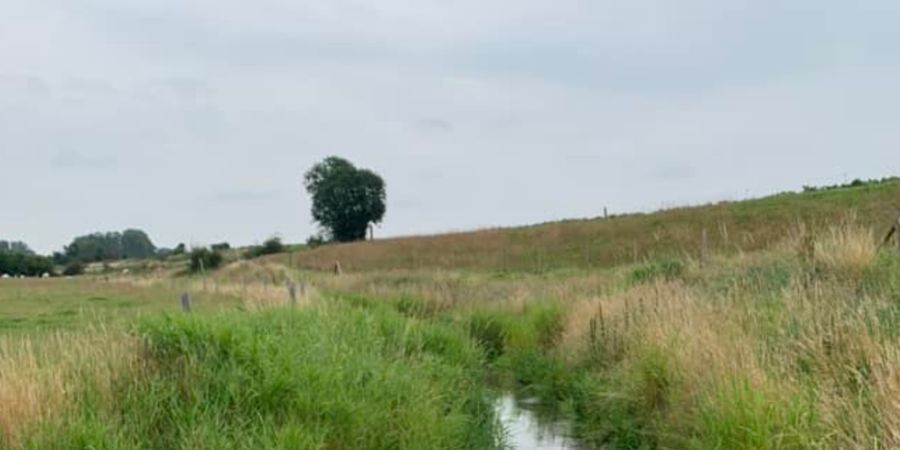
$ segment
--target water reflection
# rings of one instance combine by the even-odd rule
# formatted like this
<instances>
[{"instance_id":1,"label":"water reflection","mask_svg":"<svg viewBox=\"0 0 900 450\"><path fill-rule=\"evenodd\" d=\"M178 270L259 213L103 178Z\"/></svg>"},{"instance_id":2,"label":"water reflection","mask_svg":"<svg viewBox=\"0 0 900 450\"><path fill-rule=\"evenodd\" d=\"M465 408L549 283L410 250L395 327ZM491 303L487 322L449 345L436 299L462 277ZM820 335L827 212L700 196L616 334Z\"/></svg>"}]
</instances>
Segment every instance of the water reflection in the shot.
<instances>
[{"instance_id":1,"label":"water reflection","mask_svg":"<svg viewBox=\"0 0 900 450\"><path fill-rule=\"evenodd\" d=\"M503 395L497 401L496 406L497 414L504 427L506 436L505 445L512 450L577 450L579 447L571 437L571 426L567 422L542 420L535 412L536 403L527 401L519 401L512 395Z\"/></svg>"}]
</instances>

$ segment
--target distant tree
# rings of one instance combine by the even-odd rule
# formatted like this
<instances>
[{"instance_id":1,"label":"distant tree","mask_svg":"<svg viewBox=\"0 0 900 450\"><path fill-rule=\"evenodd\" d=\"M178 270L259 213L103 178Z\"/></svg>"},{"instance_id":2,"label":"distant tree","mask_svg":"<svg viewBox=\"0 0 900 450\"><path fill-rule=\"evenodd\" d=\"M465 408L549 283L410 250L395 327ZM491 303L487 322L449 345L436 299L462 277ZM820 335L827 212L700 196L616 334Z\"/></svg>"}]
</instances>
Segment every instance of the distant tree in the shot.
<instances>
[{"instance_id":1,"label":"distant tree","mask_svg":"<svg viewBox=\"0 0 900 450\"><path fill-rule=\"evenodd\" d=\"M144 231L133 229L122 231L121 238L121 247L122 256L126 259L142 259L149 258L155 255L156 251L156 247L148 236Z\"/></svg>"},{"instance_id":2,"label":"distant tree","mask_svg":"<svg viewBox=\"0 0 900 450\"><path fill-rule=\"evenodd\" d=\"M186 245L183 243L179 243L176 247L172 252L173 255L181 255L186 253Z\"/></svg>"},{"instance_id":3,"label":"distant tree","mask_svg":"<svg viewBox=\"0 0 900 450\"><path fill-rule=\"evenodd\" d=\"M231 247L229 243L225 242L221 242L223 243L213 244L210 248L214 251L218 251L220 252L230 250Z\"/></svg>"},{"instance_id":4,"label":"distant tree","mask_svg":"<svg viewBox=\"0 0 900 450\"><path fill-rule=\"evenodd\" d=\"M365 239L369 225L380 223L386 211L386 192L384 180L375 173L369 170L357 168L347 160L337 157L330 157L312 167L304 176L304 182L306 189L312 198L312 215L333 241L345 242Z\"/></svg>"},{"instance_id":5,"label":"distant tree","mask_svg":"<svg viewBox=\"0 0 900 450\"><path fill-rule=\"evenodd\" d=\"M264 255L276 254L284 252L285 248L281 238L276 236L269 239L264 242L261 250L261 254Z\"/></svg>"},{"instance_id":6,"label":"distant tree","mask_svg":"<svg viewBox=\"0 0 900 450\"><path fill-rule=\"evenodd\" d=\"M112 261L124 259L139 259L153 257L156 253L156 248L146 233L140 230L130 229L123 232L94 233L89 235L76 237L71 244L65 247L61 261L66 263L74 261L87 262Z\"/></svg>"},{"instance_id":7,"label":"distant tree","mask_svg":"<svg viewBox=\"0 0 900 450\"><path fill-rule=\"evenodd\" d=\"M50 274L54 274L54 264L52 259L48 257L38 255L33 252L25 244L20 243L10 243L0 244L0 273L14 276L18 275L31 276L40 276L46 273Z\"/></svg>"},{"instance_id":8,"label":"distant tree","mask_svg":"<svg viewBox=\"0 0 900 450\"><path fill-rule=\"evenodd\" d=\"M23 242L13 241L8 241L0 240L0 252L4 252L21 254L26 255L33 255L34 253L29 247L28 245Z\"/></svg>"}]
</instances>

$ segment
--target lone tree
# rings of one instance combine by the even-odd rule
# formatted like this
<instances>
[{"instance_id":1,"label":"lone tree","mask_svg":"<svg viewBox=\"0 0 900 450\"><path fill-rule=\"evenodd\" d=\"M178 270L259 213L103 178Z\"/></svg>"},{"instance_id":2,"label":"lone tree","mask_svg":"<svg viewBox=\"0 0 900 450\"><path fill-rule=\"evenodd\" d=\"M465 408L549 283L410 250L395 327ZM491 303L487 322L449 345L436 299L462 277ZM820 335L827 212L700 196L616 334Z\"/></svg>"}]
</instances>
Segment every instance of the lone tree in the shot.
<instances>
[{"instance_id":1,"label":"lone tree","mask_svg":"<svg viewBox=\"0 0 900 450\"><path fill-rule=\"evenodd\" d=\"M325 230L332 240L346 242L365 239L369 225L380 223L386 211L385 201L386 197L385 184L382 178L370 170L357 168L347 160L332 156L312 167L304 176L304 184L312 199L312 216Z\"/></svg>"}]
</instances>

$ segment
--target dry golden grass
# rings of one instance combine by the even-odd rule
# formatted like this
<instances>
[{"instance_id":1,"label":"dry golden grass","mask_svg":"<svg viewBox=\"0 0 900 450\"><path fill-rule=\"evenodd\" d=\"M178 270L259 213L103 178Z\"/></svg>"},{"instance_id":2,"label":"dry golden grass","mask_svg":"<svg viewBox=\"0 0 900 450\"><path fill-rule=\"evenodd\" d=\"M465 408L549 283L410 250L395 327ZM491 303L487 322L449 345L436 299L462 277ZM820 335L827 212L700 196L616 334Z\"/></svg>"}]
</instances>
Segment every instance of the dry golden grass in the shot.
<instances>
[{"instance_id":1,"label":"dry golden grass","mask_svg":"<svg viewBox=\"0 0 900 450\"><path fill-rule=\"evenodd\" d=\"M862 225L879 228L885 227L895 219L900 183L891 182L855 188L802 194L784 194L756 200L671 209L651 214L636 214L603 219L574 220L508 229L488 229L469 232L387 239L349 244L329 245L308 251L272 256L266 259L285 265L318 270L330 270L338 260L347 272L398 270L500 270L540 272L562 268L596 269L630 263L662 253L673 253L699 255L705 229L709 251L728 254L765 249L784 239L785 231L802 222L812 230L820 230L840 221L850 209L857 211Z\"/></svg>"},{"instance_id":2,"label":"dry golden grass","mask_svg":"<svg viewBox=\"0 0 900 450\"><path fill-rule=\"evenodd\" d=\"M876 257L878 248L874 234L870 228L863 227L855 223L848 223L841 226L830 227L823 235L815 241L814 250L814 259L817 264L829 270L854 275L858 275L871 266Z\"/></svg>"},{"instance_id":3,"label":"dry golden grass","mask_svg":"<svg viewBox=\"0 0 900 450\"><path fill-rule=\"evenodd\" d=\"M127 376L135 369L137 363L134 340L120 331L98 330L84 333L59 333L35 336L0 337L0 443L7 447L14 447L20 437L32 426L65 413L78 391L87 383L97 392L107 398L112 398L111 388L115 378Z\"/></svg>"}]
</instances>

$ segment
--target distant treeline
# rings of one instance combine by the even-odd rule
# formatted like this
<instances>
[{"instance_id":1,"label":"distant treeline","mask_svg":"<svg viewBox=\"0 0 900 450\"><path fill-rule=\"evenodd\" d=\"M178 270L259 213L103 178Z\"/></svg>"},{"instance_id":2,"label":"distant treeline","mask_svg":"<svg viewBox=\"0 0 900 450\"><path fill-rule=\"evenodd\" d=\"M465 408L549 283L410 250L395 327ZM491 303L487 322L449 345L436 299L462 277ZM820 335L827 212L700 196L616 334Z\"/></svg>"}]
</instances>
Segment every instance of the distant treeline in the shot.
<instances>
[{"instance_id":1,"label":"distant treeline","mask_svg":"<svg viewBox=\"0 0 900 450\"><path fill-rule=\"evenodd\" d=\"M40 276L46 273L53 273L54 267L53 261L49 258L37 255L23 242L16 242L0 241L0 274L12 276Z\"/></svg>"},{"instance_id":2,"label":"distant treeline","mask_svg":"<svg viewBox=\"0 0 900 450\"><path fill-rule=\"evenodd\" d=\"M812 192L833 190L838 189L849 188L895 182L900 180L898 177L885 177L880 179L875 179L863 180L858 178L848 183L822 186L813 186L803 185L803 192Z\"/></svg>"},{"instance_id":3,"label":"distant treeline","mask_svg":"<svg viewBox=\"0 0 900 450\"><path fill-rule=\"evenodd\" d=\"M149 258L157 255L157 249L147 234L143 231L135 229L130 229L120 232L96 233L75 238L72 243L65 247L63 251L54 254L54 261L59 264L66 264L74 262L86 263L108 261Z\"/></svg>"}]
</instances>

